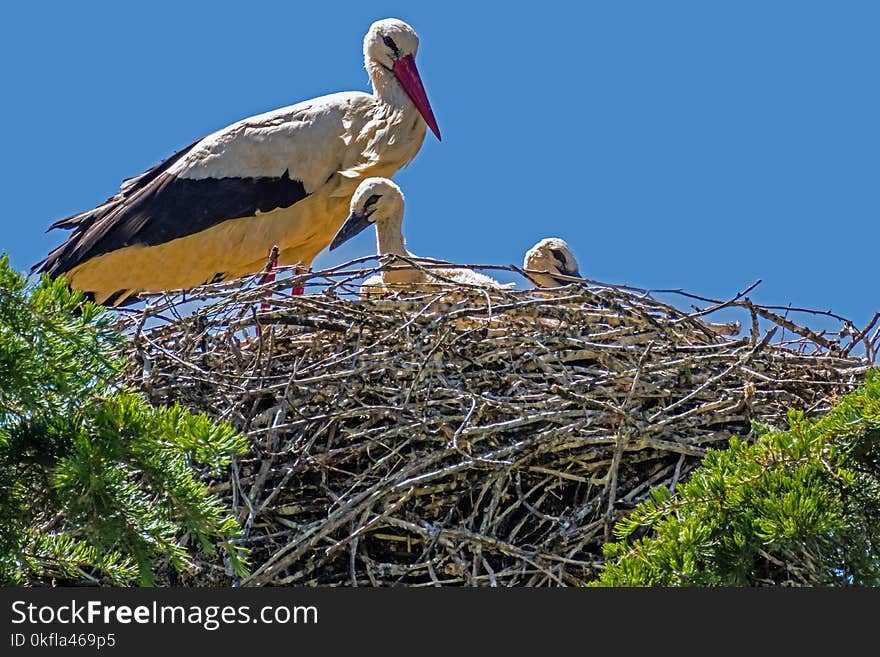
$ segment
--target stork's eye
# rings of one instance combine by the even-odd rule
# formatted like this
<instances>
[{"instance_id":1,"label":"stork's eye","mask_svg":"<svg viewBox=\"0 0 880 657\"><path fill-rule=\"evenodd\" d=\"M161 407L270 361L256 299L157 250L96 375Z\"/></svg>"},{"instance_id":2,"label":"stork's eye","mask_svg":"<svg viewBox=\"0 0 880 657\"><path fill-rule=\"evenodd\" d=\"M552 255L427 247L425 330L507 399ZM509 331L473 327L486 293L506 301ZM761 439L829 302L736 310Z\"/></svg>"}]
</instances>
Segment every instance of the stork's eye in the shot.
<instances>
[{"instance_id":1,"label":"stork's eye","mask_svg":"<svg viewBox=\"0 0 880 657\"><path fill-rule=\"evenodd\" d=\"M374 194L367 199L364 204L364 208L366 209L378 202L382 195Z\"/></svg>"},{"instance_id":2,"label":"stork's eye","mask_svg":"<svg viewBox=\"0 0 880 657\"><path fill-rule=\"evenodd\" d=\"M383 41L386 46L391 49L395 56L395 57L399 57L400 53L397 46L391 37L387 36L383 36Z\"/></svg>"},{"instance_id":3,"label":"stork's eye","mask_svg":"<svg viewBox=\"0 0 880 657\"><path fill-rule=\"evenodd\" d=\"M559 249L555 249L551 248L550 252L557 261L559 263L565 267L566 261L565 255L563 251Z\"/></svg>"}]
</instances>

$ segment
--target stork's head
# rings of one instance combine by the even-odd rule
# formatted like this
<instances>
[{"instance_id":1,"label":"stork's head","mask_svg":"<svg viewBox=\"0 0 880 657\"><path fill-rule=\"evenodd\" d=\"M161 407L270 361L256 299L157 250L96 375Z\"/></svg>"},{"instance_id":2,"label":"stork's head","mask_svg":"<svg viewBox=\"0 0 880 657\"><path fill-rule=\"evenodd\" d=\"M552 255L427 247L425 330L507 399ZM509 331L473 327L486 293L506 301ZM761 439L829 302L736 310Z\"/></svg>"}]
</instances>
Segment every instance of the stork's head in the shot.
<instances>
[{"instance_id":1,"label":"stork's head","mask_svg":"<svg viewBox=\"0 0 880 657\"><path fill-rule=\"evenodd\" d=\"M577 261L567 243L560 238L552 237L541 240L526 253L524 260L524 269L540 272L549 272L545 274L530 274L536 287L556 287L564 285L569 282L554 277L553 274L560 274L564 276L581 277Z\"/></svg>"},{"instance_id":2,"label":"stork's head","mask_svg":"<svg viewBox=\"0 0 880 657\"><path fill-rule=\"evenodd\" d=\"M386 178L378 177L371 177L363 180L357 188L350 201L350 214L332 241L329 250L333 250L342 244L361 232L369 226L379 222L395 222L399 230L404 212L404 198L401 189L392 181Z\"/></svg>"},{"instance_id":3,"label":"stork's head","mask_svg":"<svg viewBox=\"0 0 880 657\"><path fill-rule=\"evenodd\" d=\"M391 72L437 138L441 139L440 132L415 63L415 57L418 50L419 41L417 33L406 23L394 17L373 22L364 39L363 49L366 67L375 85L377 77L375 73L383 69Z\"/></svg>"}]
</instances>

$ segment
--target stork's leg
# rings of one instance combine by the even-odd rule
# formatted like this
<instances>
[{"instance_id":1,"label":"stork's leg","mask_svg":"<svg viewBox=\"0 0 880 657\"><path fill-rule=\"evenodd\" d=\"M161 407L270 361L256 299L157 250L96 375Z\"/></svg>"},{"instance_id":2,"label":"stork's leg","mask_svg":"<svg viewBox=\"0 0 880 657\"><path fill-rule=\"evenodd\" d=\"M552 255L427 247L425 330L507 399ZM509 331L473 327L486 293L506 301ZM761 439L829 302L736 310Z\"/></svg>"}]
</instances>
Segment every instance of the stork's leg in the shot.
<instances>
[{"instance_id":1,"label":"stork's leg","mask_svg":"<svg viewBox=\"0 0 880 657\"><path fill-rule=\"evenodd\" d=\"M259 285L275 281L276 276L273 270L277 264L279 255L279 251L277 246L274 246L270 252L264 272L259 281ZM260 310L263 311L267 310L271 307L267 300L260 303ZM256 334L258 338L261 334L261 329L259 324L256 325Z\"/></svg>"},{"instance_id":2,"label":"stork's leg","mask_svg":"<svg viewBox=\"0 0 880 657\"><path fill-rule=\"evenodd\" d=\"M292 289L292 295L304 295L304 286L297 286ZM297 276L306 273L307 270L297 265L294 269L294 275Z\"/></svg>"},{"instance_id":3,"label":"stork's leg","mask_svg":"<svg viewBox=\"0 0 880 657\"><path fill-rule=\"evenodd\" d=\"M275 281L276 276L273 270L277 265L279 254L278 246L274 246L270 253L265 272L260 280L260 285ZM270 308L270 304L266 301L262 301L260 308L262 310L266 310Z\"/></svg>"}]
</instances>

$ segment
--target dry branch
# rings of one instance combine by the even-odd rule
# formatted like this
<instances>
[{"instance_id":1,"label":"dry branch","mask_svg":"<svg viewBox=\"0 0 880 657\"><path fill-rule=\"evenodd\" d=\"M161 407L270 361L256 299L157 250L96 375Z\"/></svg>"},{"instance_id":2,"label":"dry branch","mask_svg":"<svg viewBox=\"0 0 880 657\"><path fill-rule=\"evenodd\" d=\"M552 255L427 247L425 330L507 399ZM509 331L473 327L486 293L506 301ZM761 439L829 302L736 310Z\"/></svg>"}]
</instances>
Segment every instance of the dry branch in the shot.
<instances>
[{"instance_id":1,"label":"dry branch","mask_svg":"<svg viewBox=\"0 0 880 657\"><path fill-rule=\"evenodd\" d=\"M809 330L743 297L754 285L726 302L680 293L713 305L693 313L656 301L648 291L586 282L548 291L448 288L362 302L354 296L358 282L379 270L362 259L296 278L308 294L290 295L293 279L280 274L274 282L236 281L154 299L124 322L132 336L128 380L157 403L175 402L232 422L252 439L252 451L237 461L227 478L210 482L243 523L255 566L249 578L237 583L206 556L188 584L414 586L576 585L595 577L610 528L658 483L675 488L709 447L722 447L731 436L750 437L752 420L781 428L790 407L816 415L862 382L869 360L849 354L856 341L865 344L870 357L878 335L844 326L839 335ZM704 318L719 309L742 311L751 335L724 336ZM800 337L795 343L773 342L777 326ZM757 316L773 324L760 335Z\"/></svg>"}]
</instances>

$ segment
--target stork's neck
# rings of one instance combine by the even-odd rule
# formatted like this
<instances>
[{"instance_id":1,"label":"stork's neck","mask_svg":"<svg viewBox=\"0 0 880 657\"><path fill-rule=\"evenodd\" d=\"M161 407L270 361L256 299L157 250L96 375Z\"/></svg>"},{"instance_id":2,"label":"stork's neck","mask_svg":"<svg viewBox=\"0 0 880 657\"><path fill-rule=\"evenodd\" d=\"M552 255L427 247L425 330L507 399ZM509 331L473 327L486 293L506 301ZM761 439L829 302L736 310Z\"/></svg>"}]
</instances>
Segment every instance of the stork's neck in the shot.
<instances>
[{"instance_id":1,"label":"stork's neck","mask_svg":"<svg viewBox=\"0 0 880 657\"><path fill-rule=\"evenodd\" d=\"M377 248L377 253L381 255L386 255L391 254L412 257L405 247L405 240L402 233L402 221L392 218L376 222Z\"/></svg>"},{"instance_id":2,"label":"stork's neck","mask_svg":"<svg viewBox=\"0 0 880 657\"><path fill-rule=\"evenodd\" d=\"M557 287L567 284L563 281L558 280L551 275L541 274L529 274L534 280L534 284L538 287L544 287L548 288ZM540 267L535 269L541 269Z\"/></svg>"},{"instance_id":3,"label":"stork's neck","mask_svg":"<svg viewBox=\"0 0 880 657\"><path fill-rule=\"evenodd\" d=\"M351 159L353 163L348 166L348 172L358 176L349 176L349 181L356 187L358 177L377 176L389 177L412 160L418 152L425 137L427 126L421 115L391 71L372 60L367 60L366 64L373 86L374 93L370 96L371 102L359 105L352 122L356 134L350 143ZM354 192L353 188L347 191L347 196Z\"/></svg>"},{"instance_id":4,"label":"stork's neck","mask_svg":"<svg viewBox=\"0 0 880 657\"><path fill-rule=\"evenodd\" d=\"M391 254L409 257L415 257L406 248L401 228L402 218L393 218L376 223L377 243L377 252L381 255L387 255ZM382 272L382 278L385 285L406 284L411 284L424 282L425 276L423 272L417 269L408 267L401 269L393 269ZM398 262L391 266L399 267L404 263Z\"/></svg>"},{"instance_id":5,"label":"stork's neck","mask_svg":"<svg viewBox=\"0 0 880 657\"><path fill-rule=\"evenodd\" d=\"M374 95L384 103L395 109L417 111L411 100L394 75L392 71L380 64L371 60L366 60L366 67L373 86Z\"/></svg>"}]
</instances>

